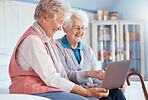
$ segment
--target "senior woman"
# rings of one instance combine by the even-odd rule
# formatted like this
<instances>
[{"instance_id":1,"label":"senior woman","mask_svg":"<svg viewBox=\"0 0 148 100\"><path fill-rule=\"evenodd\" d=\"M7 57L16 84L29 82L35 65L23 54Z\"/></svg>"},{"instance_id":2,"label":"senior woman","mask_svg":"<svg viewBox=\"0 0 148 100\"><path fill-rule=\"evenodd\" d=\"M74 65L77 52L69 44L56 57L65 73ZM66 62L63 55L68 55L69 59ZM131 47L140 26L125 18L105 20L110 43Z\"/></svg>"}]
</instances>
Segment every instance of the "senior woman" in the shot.
<instances>
[{"instance_id":1,"label":"senior woman","mask_svg":"<svg viewBox=\"0 0 148 100\"><path fill-rule=\"evenodd\" d=\"M84 85L91 85L96 84L100 85L101 83L98 79L102 80L105 72L102 70L96 70L97 65L97 61L95 58L95 56L92 50L88 45L81 42L81 38L82 39L85 32L85 30L88 25L88 19L87 15L84 11L80 10L76 10L74 8L71 12L70 17L67 17L63 23L63 29L66 34L66 35L61 38L55 41L58 49L61 61L67 73L69 80L74 82L85 87L88 87ZM120 90L118 89L110 90L109 96L105 98L100 98L103 100L125 100L124 94L123 94L121 90L123 90L124 92L124 87Z\"/></svg>"},{"instance_id":2,"label":"senior woman","mask_svg":"<svg viewBox=\"0 0 148 100\"><path fill-rule=\"evenodd\" d=\"M34 17L35 21L31 27L24 33L18 42L13 52L10 63L9 68L9 72L11 79L12 83L9 88L10 89L10 93L23 94L29 94L36 95L48 98L55 100L76 100L74 99L82 100L86 100L91 99L88 97L95 97L99 98L108 96L109 91L103 88L99 89L100 88L87 89L83 88L68 80L67 75L61 63L55 43L52 37L53 37L56 31L61 30L61 26L68 11L69 11L70 7L68 4L60 0L40 0L40 1L35 10L35 12Z\"/></svg>"}]
</instances>

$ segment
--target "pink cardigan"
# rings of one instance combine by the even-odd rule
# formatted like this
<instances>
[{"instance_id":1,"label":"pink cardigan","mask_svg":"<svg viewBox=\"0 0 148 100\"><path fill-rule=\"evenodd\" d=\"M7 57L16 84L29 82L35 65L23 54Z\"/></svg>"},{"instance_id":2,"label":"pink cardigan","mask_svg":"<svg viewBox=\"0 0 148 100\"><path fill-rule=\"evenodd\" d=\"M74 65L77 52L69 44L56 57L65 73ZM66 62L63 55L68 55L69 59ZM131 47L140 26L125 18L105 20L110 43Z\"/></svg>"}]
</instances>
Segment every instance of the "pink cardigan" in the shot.
<instances>
[{"instance_id":1,"label":"pink cardigan","mask_svg":"<svg viewBox=\"0 0 148 100\"><path fill-rule=\"evenodd\" d=\"M10 61L9 68L9 73L11 80L12 83L9 88L10 92L10 93L23 94L31 94L42 93L54 91L61 91L61 90L54 87L48 86L44 83L41 79L33 70L29 71L25 71L23 70L17 65L15 55L16 57L16 51L18 47L25 38L30 35L35 35L41 39L33 29L31 26L23 35L18 42L14 50ZM42 40L41 40L43 44L47 51L47 54L49 54L49 53L46 46L45 45Z\"/></svg>"}]
</instances>

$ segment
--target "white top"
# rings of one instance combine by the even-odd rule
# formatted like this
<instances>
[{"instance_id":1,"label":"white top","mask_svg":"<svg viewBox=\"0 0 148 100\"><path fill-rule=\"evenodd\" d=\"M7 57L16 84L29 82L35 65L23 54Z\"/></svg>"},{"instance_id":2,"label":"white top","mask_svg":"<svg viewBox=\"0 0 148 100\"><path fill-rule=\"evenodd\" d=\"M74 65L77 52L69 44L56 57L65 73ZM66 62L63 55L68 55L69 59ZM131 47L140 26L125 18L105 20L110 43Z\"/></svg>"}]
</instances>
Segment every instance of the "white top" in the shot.
<instances>
[{"instance_id":1,"label":"white top","mask_svg":"<svg viewBox=\"0 0 148 100\"><path fill-rule=\"evenodd\" d=\"M62 66L56 66L58 70L59 73L57 73L52 60L52 54L48 55L46 50L43 44L40 39L36 36L35 35L31 35L27 37L23 40L23 41L19 46L17 50L16 56L16 60L18 64L21 68L22 70L26 70L26 71L30 70L34 70L41 78L46 84L48 86L50 86L58 88L66 91L69 92L71 91L75 84L67 79L66 80L67 76L66 77L65 74L65 70L61 69L64 67ZM36 21L33 25L33 29L35 29L36 33L40 36L44 43L47 42L45 43L49 42L50 39L49 37L48 39L46 35L45 37L45 33L44 31L39 25ZM48 45L52 45L49 43L48 43ZM54 50L52 50L52 51L56 51ZM49 51L51 54L50 50ZM65 75L65 78L62 77L64 77ZM50 49L52 49L51 47ZM64 75L62 75L63 73Z\"/></svg>"}]
</instances>

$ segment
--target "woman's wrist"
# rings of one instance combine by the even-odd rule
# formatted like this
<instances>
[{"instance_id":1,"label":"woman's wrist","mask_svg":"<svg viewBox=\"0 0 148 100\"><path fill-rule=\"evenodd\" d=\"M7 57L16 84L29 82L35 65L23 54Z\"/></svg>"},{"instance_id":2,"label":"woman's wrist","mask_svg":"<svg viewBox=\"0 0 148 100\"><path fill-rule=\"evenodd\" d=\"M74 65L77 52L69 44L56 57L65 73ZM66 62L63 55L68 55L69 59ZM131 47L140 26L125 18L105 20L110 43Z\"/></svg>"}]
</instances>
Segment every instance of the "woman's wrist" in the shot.
<instances>
[{"instance_id":1,"label":"woman's wrist","mask_svg":"<svg viewBox=\"0 0 148 100\"><path fill-rule=\"evenodd\" d=\"M103 79L105 72L104 70L95 70L91 71L86 71L85 74L85 78L89 78L89 77L93 78L97 78L101 80Z\"/></svg>"},{"instance_id":2,"label":"woman's wrist","mask_svg":"<svg viewBox=\"0 0 148 100\"><path fill-rule=\"evenodd\" d=\"M85 78L94 77L94 75L95 71L85 71Z\"/></svg>"},{"instance_id":3,"label":"woman's wrist","mask_svg":"<svg viewBox=\"0 0 148 100\"><path fill-rule=\"evenodd\" d=\"M86 89L78 85L75 85L71 91L69 92L73 93L87 97L91 94L89 92L88 89Z\"/></svg>"},{"instance_id":4,"label":"woman's wrist","mask_svg":"<svg viewBox=\"0 0 148 100\"><path fill-rule=\"evenodd\" d=\"M90 71L85 71L85 78L89 78L90 76Z\"/></svg>"},{"instance_id":5,"label":"woman's wrist","mask_svg":"<svg viewBox=\"0 0 148 100\"><path fill-rule=\"evenodd\" d=\"M86 97L91 97L91 94L89 89L86 89Z\"/></svg>"}]
</instances>

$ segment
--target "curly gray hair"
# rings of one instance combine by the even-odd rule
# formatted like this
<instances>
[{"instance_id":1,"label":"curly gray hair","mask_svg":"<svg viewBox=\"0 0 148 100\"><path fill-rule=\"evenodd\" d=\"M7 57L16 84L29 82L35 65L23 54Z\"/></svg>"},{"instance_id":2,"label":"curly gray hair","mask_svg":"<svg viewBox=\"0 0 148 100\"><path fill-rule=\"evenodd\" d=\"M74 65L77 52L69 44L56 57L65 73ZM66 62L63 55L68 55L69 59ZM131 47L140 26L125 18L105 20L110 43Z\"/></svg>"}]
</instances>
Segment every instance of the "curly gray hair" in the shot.
<instances>
[{"instance_id":1,"label":"curly gray hair","mask_svg":"<svg viewBox=\"0 0 148 100\"><path fill-rule=\"evenodd\" d=\"M77 18L83 21L84 26L87 27L89 22L88 16L87 16L86 12L85 12L81 10L75 9L71 9L70 15L66 17L63 23L63 28L66 30L72 29L71 28L73 24L73 19L76 18Z\"/></svg>"},{"instance_id":2,"label":"curly gray hair","mask_svg":"<svg viewBox=\"0 0 148 100\"><path fill-rule=\"evenodd\" d=\"M64 2L61 0L40 0L40 1L35 10L34 19L36 20L40 19L43 13L47 13L47 17L51 18L52 19L56 19L57 15L59 14L59 15L63 14L65 17L66 15L69 11L70 9L70 5L68 3Z\"/></svg>"}]
</instances>

